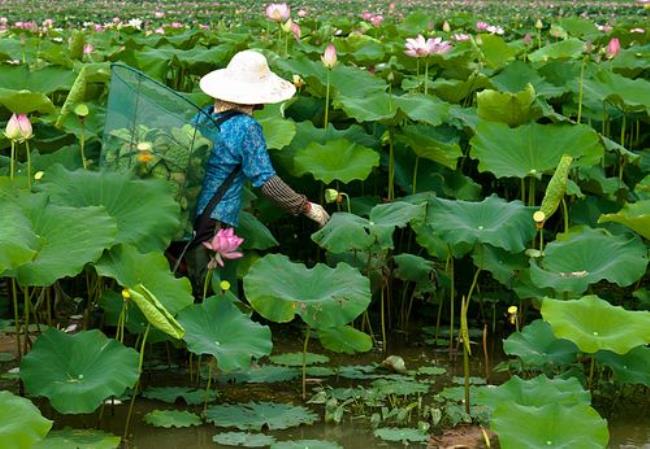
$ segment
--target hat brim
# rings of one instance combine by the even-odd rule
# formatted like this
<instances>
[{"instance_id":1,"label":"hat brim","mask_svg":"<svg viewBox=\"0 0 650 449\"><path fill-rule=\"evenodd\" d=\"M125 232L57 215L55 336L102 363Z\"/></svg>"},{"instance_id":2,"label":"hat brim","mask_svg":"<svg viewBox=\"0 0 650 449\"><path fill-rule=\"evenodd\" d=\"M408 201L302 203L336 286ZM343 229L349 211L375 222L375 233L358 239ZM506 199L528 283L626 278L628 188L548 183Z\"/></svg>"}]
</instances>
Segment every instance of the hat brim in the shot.
<instances>
[{"instance_id":1,"label":"hat brim","mask_svg":"<svg viewBox=\"0 0 650 449\"><path fill-rule=\"evenodd\" d=\"M233 103L249 105L278 103L289 99L294 96L296 90L295 86L291 83L271 72L270 74L263 79L253 82L248 82L234 79L233 75L227 68L213 71L202 77L200 81L200 89L207 95L213 98Z\"/></svg>"}]
</instances>

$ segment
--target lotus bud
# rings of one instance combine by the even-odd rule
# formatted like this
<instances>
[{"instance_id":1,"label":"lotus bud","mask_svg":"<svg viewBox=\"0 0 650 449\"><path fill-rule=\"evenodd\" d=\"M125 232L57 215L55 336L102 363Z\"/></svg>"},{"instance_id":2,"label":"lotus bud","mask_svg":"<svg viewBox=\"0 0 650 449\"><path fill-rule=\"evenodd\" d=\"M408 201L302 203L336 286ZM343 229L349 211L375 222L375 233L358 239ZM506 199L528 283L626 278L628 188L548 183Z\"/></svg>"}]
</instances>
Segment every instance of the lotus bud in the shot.
<instances>
[{"instance_id":1,"label":"lotus bud","mask_svg":"<svg viewBox=\"0 0 650 449\"><path fill-rule=\"evenodd\" d=\"M283 32L288 33L291 31L291 28L293 24L293 21L290 19L285 22L281 24L281 28Z\"/></svg>"},{"instance_id":2,"label":"lotus bud","mask_svg":"<svg viewBox=\"0 0 650 449\"><path fill-rule=\"evenodd\" d=\"M515 325L517 323L517 319L518 307L513 305L514 306L511 306L507 309L509 321L511 325Z\"/></svg>"},{"instance_id":3,"label":"lotus bud","mask_svg":"<svg viewBox=\"0 0 650 449\"><path fill-rule=\"evenodd\" d=\"M609 42L606 48L606 56L608 59L612 59L617 56L620 52L621 47L620 42L618 38L612 38Z\"/></svg>"},{"instance_id":4,"label":"lotus bud","mask_svg":"<svg viewBox=\"0 0 650 449\"><path fill-rule=\"evenodd\" d=\"M523 38L522 40L525 45L529 45L532 43L533 39L531 34L530 33L526 33Z\"/></svg>"},{"instance_id":5,"label":"lotus bud","mask_svg":"<svg viewBox=\"0 0 650 449\"><path fill-rule=\"evenodd\" d=\"M337 190L329 188L325 190L324 194L325 200L325 202L329 204L330 203L338 202L339 200L340 194Z\"/></svg>"},{"instance_id":6,"label":"lotus bud","mask_svg":"<svg viewBox=\"0 0 650 449\"><path fill-rule=\"evenodd\" d=\"M304 80L298 74L294 74L292 78L292 79L294 86L298 89L302 88L305 84Z\"/></svg>"},{"instance_id":7,"label":"lotus bud","mask_svg":"<svg viewBox=\"0 0 650 449\"><path fill-rule=\"evenodd\" d=\"M337 64L337 54L335 46L331 42L326 48L323 55L320 57L323 63L326 68L331 69Z\"/></svg>"},{"instance_id":8,"label":"lotus bud","mask_svg":"<svg viewBox=\"0 0 650 449\"><path fill-rule=\"evenodd\" d=\"M536 225L537 229L541 229L544 225L544 223L546 219L546 215L544 212L540 211L536 211L533 215L533 219Z\"/></svg>"},{"instance_id":9,"label":"lotus bud","mask_svg":"<svg viewBox=\"0 0 650 449\"><path fill-rule=\"evenodd\" d=\"M278 22L283 22L289 19L290 15L290 7L285 3L272 3L267 6L265 11L267 18L273 21Z\"/></svg>"},{"instance_id":10,"label":"lotus bud","mask_svg":"<svg viewBox=\"0 0 650 449\"><path fill-rule=\"evenodd\" d=\"M33 135L32 125L26 115L27 114L13 114L7 123L4 134L9 139L15 141L22 141L30 139Z\"/></svg>"},{"instance_id":11,"label":"lotus bud","mask_svg":"<svg viewBox=\"0 0 650 449\"><path fill-rule=\"evenodd\" d=\"M542 19L538 19L535 24L535 28L539 30L543 29L544 26L542 21L540 20Z\"/></svg>"},{"instance_id":12,"label":"lotus bud","mask_svg":"<svg viewBox=\"0 0 650 449\"><path fill-rule=\"evenodd\" d=\"M451 28L450 24L446 21L444 21L442 28L443 31L447 33L451 32Z\"/></svg>"},{"instance_id":13,"label":"lotus bud","mask_svg":"<svg viewBox=\"0 0 650 449\"><path fill-rule=\"evenodd\" d=\"M302 32L300 27L297 23L293 22L291 26L291 31L297 41L300 40Z\"/></svg>"}]
</instances>

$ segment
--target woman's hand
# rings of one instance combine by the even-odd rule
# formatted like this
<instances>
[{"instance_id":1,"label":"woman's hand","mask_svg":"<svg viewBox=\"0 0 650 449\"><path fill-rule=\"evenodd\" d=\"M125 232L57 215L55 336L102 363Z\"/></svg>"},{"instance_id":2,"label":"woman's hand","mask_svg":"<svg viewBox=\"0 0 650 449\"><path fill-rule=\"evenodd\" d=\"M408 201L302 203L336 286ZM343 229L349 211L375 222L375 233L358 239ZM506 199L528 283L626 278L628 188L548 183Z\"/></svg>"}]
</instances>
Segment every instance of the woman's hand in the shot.
<instances>
[{"instance_id":1,"label":"woman's hand","mask_svg":"<svg viewBox=\"0 0 650 449\"><path fill-rule=\"evenodd\" d=\"M330 217L326 210L320 205L315 203L307 203L306 207L305 214L308 218L318 223L319 227L322 227L329 221Z\"/></svg>"}]
</instances>

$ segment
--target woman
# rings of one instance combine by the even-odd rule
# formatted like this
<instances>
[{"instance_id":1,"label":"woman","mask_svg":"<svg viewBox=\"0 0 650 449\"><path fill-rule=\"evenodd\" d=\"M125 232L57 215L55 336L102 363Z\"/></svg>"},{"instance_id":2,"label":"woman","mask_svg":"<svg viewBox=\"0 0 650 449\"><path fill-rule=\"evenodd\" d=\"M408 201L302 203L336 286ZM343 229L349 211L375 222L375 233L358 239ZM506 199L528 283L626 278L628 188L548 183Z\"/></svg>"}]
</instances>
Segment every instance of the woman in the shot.
<instances>
[{"instance_id":1,"label":"woman","mask_svg":"<svg viewBox=\"0 0 650 449\"><path fill-rule=\"evenodd\" d=\"M200 89L216 101L204 109L205 114L200 114L194 119L204 136L214 141L213 149L207 163L204 181L197 205L197 242L208 240L219 227L237 227L244 181L248 180L266 196L292 215L303 214L321 226L325 225L329 219L329 215L321 205L309 202L305 196L297 193L275 174L267 149L261 126L251 115L254 110L264 104L278 103L290 99L295 93L295 87L269 70L266 59L261 53L251 50L246 50L235 54L226 68L210 72L200 80Z\"/></svg>"}]
</instances>

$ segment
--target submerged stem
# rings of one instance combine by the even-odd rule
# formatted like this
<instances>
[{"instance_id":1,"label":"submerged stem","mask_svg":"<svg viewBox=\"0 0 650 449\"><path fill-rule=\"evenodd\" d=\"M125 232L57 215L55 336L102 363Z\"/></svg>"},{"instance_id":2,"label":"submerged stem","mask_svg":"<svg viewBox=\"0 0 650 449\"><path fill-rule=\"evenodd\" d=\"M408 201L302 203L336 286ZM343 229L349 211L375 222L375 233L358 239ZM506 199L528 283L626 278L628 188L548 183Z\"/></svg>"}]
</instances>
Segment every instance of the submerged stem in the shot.
<instances>
[{"instance_id":1,"label":"submerged stem","mask_svg":"<svg viewBox=\"0 0 650 449\"><path fill-rule=\"evenodd\" d=\"M307 325L303 347L302 370L302 396L303 400L306 400L306 355L310 336L311 328Z\"/></svg>"}]
</instances>

